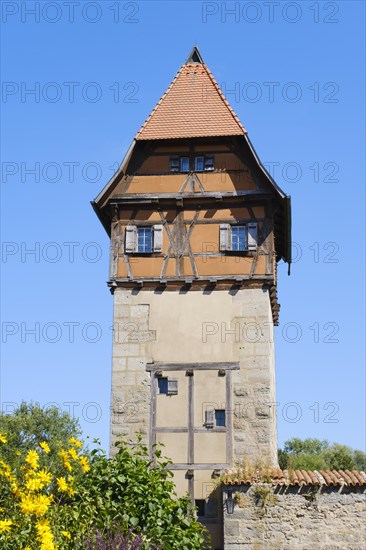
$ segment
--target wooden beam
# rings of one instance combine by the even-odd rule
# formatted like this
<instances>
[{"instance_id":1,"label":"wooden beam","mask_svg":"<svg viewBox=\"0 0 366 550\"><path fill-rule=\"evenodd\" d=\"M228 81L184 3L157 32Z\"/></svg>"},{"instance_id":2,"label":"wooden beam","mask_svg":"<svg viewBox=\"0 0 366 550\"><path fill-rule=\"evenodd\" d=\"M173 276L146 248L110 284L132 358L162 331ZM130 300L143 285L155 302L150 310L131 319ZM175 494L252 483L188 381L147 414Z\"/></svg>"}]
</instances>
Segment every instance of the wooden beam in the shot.
<instances>
[{"instance_id":1,"label":"wooden beam","mask_svg":"<svg viewBox=\"0 0 366 550\"><path fill-rule=\"evenodd\" d=\"M157 370L174 371L181 371L189 369L198 370L218 370L222 369L231 370L240 370L240 362L222 362L200 363L165 363L157 362L155 363L146 363L146 370L149 372L153 372Z\"/></svg>"},{"instance_id":2,"label":"wooden beam","mask_svg":"<svg viewBox=\"0 0 366 550\"><path fill-rule=\"evenodd\" d=\"M228 369L226 379L226 400L225 415L227 435L226 438L226 458L227 462L231 465L232 464L233 444L233 416L232 393L232 371Z\"/></svg>"},{"instance_id":3,"label":"wooden beam","mask_svg":"<svg viewBox=\"0 0 366 550\"><path fill-rule=\"evenodd\" d=\"M188 379L188 464L194 464L194 430L193 432L194 424L194 376L189 376Z\"/></svg>"},{"instance_id":4,"label":"wooden beam","mask_svg":"<svg viewBox=\"0 0 366 550\"><path fill-rule=\"evenodd\" d=\"M197 470L210 470L221 469L219 470L225 469L229 467L229 463L199 463L195 464L181 463L174 463L168 465L169 470L186 470L190 469Z\"/></svg>"}]
</instances>

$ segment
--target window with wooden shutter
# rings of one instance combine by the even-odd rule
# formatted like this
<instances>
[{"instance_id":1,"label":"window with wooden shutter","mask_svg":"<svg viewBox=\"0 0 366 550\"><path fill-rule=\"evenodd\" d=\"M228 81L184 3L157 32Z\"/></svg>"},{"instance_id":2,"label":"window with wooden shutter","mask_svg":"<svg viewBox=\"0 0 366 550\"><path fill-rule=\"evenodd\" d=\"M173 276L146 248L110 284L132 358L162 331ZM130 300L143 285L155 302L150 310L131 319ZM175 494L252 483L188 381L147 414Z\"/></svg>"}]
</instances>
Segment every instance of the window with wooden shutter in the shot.
<instances>
[{"instance_id":1,"label":"window with wooden shutter","mask_svg":"<svg viewBox=\"0 0 366 550\"><path fill-rule=\"evenodd\" d=\"M206 410L205 413L205 426L208 428L213 428L214 426L214 410Z\"/></svg>"},{"instance_id":2,"label":"window with wooden shutter","mask_svg":"<svg viewBox=\"0 0 366 550\"><path fill-rule=\"evenodd\" d=\"M158 384L159 394L172 395L177 395L178 393L178 379L171 378L165 377L162 377L158 378Z\"/></svg>"},{"instance_id":3,"label":"window with wooden shutter","mask_svg":"<svg viewBox=\"0 0 366 550\"><path fill-rule=\"evenodd\" d=\"M157 224L153 226L153 251L156 252L162 252L163 238L163 225L159 224Z\"/></svg>"},{"instance_id":4,"label":"window with wooden shutter","mask_svg":"<svg viewBox=\"0 0 366 550\"><path fill-rule=\"evenodd\" d=\"M230 251L231 249L231 228L230 224L220 224L220 251Z\"/></svg>"},{"instance_id":5,"label":"window with wooden shutter","mask_svg":"<svg viewBox=\"0 0 366 550\"><path fill-rule=\"evenodd\" d=\"M258 232L257 223L251 223L247 224L247 249L252 251L257 249L258 241Z\"/></svg>"},{"instance_id":6,"label":"window with wooden shutter","mask_svg":"<svg viewBox=\"0 0 366 550\"><path fill-rule=\"evenodd\" d=\"M126 227L125 234L125 252L128 253L133 253L137 251L137 227L133 225L130 225Z\"/></svg>"},{"instance_id":7,"label":"window with wooden shutter","mask_svg":"<svg viewBox=\"0 0 366 550\"><path fill-rule=\"evenodd\" d=\"M168 384L167 391L167 395L177 395L178 393L178 380L176 379L168 378Z\"/></svg>"},{"instance_id":8,"label":"window with wooden shutter","mask_svg":"<svg viewBox=\"0 0 366 550\"><path fill-rule=\"evenodd\" d=\"M258 244L258 223L251 222L246 225L240 225L220 224L220 251L224 252L227 251L253 251L257 250Z\"/></svg>"}]
</instances>

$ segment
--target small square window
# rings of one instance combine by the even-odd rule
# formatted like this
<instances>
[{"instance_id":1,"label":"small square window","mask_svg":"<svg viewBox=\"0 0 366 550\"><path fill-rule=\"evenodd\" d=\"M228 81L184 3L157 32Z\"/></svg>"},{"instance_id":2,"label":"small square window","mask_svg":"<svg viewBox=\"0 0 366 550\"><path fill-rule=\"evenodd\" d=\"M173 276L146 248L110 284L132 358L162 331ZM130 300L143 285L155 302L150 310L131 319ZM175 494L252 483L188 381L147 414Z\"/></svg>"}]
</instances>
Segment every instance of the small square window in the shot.
<instances>
[{"instance_id":1,"label":"small square window","mask_svg":"<svg viewBox=\"0 0 366 550\"><path fill-rule=\"evenodd\" d=\"M215 423L217 427L225 427L226 425L225 410L215 410Z\"/></svg>"},{"instance_id":2,"label":"small square window","mask_svg":"<svg viewBox=\"0 0 366 550\"><path fill-rule=\"evenodd\" d=\"M197 156L199 157L195 157L195 171L203 171L204 169L204 157L202 156Z\"/></svg>"},{"instance_id":3,"label":"small square window","mask_svg":"<svg viewBox=\"0 0 366 550\"><path fill-rule=\"evenodd\" d=\"M152 228L150 227L144 227L142 228L138 228L137 231L137 252L140 253L151 253L152 251Z\"/></svg>"},{"instance_id":4,"label":"small square window","mask_svg":"<svg viewBox=\"0 0 366 550\"><path fill-rule=\"evenodd\" d=\"M242 251L246 250L246 230L245 226L233 226L231 229L231 250L234 251Z\"/></svg>"},{"instance_id":5,"label":"small square window","mask_svg":"<svg viewBox=\"0 0 366 550\"><path fill-rule=\"evenodd\" d=\"M158 380L158 386L159 394L172 395L177 395L178 393L178 381L179 380L166 377L159 377Z\"/></svg>"},{"instance_id":6,"label":"small square window","mask_svg":"<svg viewBox=\"0 0 366 550\"><path fill-rule=\"evenodd\" d=\"M180 162L181 160L181 172L189 172L189 157L181 157Z\"/></svg>"}]
</instances>

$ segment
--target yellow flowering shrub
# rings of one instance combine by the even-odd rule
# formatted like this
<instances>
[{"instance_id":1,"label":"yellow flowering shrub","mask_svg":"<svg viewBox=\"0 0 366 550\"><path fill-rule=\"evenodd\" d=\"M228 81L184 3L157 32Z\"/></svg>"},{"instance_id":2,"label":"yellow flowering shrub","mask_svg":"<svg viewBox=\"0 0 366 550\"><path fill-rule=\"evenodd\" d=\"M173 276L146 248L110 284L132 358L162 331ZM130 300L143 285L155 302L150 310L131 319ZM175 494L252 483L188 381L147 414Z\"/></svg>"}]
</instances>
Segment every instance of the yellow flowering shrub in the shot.
<instances>
[{"instance_id":1,"label":"yellow flowering shrub","mask_svg":"<svg viewBox=\"0 0 366 550\"><path fill-rule=\"evenodd\" d=\"M80 453L82 443L75 438L70 438L67 447L55 454L56 458L46 467L42 467L43 456L51 452L52 443L44 441L40 442L36 449L31 449L22 457L21 466L17 465L11 467L6 460L6 448L7 438L5 434L0 434L0 501L2 505L0 509L0 549L5 550L50 550L74 548L69 528L75 529L75 521L72 516L73 510L68 499L74 495L76 481L90 468L88 458ZM61 470L64 475L58 476Z\"/></svg>"}]
</instances>

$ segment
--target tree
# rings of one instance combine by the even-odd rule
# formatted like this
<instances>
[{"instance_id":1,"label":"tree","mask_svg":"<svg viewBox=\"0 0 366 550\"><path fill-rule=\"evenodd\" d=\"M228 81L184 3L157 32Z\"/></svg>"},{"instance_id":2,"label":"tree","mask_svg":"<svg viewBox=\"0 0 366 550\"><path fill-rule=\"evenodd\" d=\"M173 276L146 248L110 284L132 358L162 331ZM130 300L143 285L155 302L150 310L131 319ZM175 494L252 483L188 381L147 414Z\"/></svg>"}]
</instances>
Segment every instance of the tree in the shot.
<instances>
[{"instance_id":1,"label":"tree","mask_svg":"<svg viewBox=\"0 0 366 550\"><path fill-rule=\"evenodd\" d=\"M46 443L47 445L52 441L51 452L43 455L43 467L47 464L55 463L55 458L58 453L63 447L68 445L70 438L78 439L81 433L78 420L70 417L68 413L60 411L57 407L53 406L45 409L40 407L38 404L22 402L18 409L11 414L0 413L0 434L5 433L7 437L7 444L5 450L3 448L4 458L8 464L12 466L19 465L21 455L32 449L37 449L40 443Z\"/></svg>"},{"instance_id":2,"label":"tree","mask_svg":"<svg viewBox=\"0 0 366 550\"><path fill-rule=\"evenodd\" d=\"M362 470L366 468L366 454L359 450L354 450L347 446L336 443L331 444L326 440L313 439L309 438L302 440L298 438L293 438L284 442L284 448L278 451L279 466L283 469L325 470L326 469L334 470L357 469Z\"/></svg>"}]
</instances>

